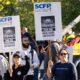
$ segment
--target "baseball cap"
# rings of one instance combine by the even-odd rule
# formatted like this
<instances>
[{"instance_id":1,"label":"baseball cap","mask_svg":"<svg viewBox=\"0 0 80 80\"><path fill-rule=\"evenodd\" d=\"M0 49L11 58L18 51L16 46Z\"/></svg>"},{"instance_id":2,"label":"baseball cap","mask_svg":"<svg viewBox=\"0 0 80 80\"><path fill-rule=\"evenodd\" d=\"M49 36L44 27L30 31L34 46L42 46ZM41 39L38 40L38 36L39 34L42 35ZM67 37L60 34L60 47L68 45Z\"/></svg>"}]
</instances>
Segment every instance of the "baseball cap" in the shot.
<instances>
[{"instance_id":1,"label":"baseball cap","mask_svg":"<svg viewBox=\"0 0 80 80\"><path fill-rule=\"evenodd\" d=\"M13 56L13 58L20 58L20 56L18 52L16 52Z\"/></svg>"}]
</instances>

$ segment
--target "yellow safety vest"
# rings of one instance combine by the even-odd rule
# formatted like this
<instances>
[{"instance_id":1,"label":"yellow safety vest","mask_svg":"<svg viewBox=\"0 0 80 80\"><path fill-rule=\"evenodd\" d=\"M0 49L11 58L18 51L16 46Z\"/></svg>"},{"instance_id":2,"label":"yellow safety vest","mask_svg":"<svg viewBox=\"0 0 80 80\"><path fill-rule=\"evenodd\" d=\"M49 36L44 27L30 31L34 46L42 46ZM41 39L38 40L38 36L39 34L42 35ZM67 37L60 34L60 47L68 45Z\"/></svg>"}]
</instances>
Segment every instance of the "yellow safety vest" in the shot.
<instances>
[{"instance_id":1,"label":"yellow safety vest","mask_svg":"<svg viewBox=\"0 0 80 80\"><path fill-rule=\"evenodd\" d=\"M74 35L68 35L67 37L65 36L64 35L63 40L67 40L74 37L72 36Z\"/></svg>"},{"instance_id":2,"label":"yellow safety vest","mask_svg":"<svg viewBox=\"0 0 80 80\"><path fill-rule=\"evenodd\" d=\"M73 53L74 57L76 55L80 55L80 42L78 43L76 43L73 47L73 51L74 49Z\"/></svg>"}]
</instances>

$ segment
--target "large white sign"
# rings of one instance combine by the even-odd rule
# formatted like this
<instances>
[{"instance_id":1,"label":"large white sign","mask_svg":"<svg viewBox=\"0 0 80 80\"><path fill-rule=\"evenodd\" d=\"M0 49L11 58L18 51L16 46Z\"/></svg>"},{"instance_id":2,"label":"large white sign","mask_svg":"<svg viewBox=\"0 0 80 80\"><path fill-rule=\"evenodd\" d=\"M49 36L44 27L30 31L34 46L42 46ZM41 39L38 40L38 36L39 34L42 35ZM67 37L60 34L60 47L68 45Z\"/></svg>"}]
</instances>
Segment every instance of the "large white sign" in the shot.
<instances>
[{"instance_id":1,"label":"large white sign","mask_svg":"<svg viewBox=\"0 0 80 80\"><path fill-rule=\"evenodd\" d=\"M62 36L62 29L61 14L61 3L59 2L46 2L48 3L45 2L43 3L34 3L34 10L35 24L36 39L37 40L61 40Z\"/></svg>"},{"instance_id":2,"label":"large white sign","mask_svg":"<svg viewBox=\"0 0 80 80\"><path fill-rule=\"evenodd\" d=\"M20 24L20 20L19 16L9 16L5 17L0 17L0 52L8 52L20 50L18 49L21 48L21 37Z\"/></svg>"}]
</instances>

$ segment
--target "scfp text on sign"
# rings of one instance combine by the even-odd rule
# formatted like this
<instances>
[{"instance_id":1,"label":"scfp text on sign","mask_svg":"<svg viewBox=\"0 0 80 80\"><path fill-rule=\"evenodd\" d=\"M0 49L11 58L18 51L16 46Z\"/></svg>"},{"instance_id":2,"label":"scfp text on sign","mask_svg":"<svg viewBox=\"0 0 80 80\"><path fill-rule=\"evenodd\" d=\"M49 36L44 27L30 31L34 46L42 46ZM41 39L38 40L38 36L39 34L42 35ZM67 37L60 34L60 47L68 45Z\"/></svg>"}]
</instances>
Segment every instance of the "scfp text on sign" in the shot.
<instances>
[{"instance_id":1,"label":"scfp text on sign","mask_svg":"<svg viewBox=\"0 0 80 80\"><path fill-rule=\"evenodd\" d=\"M12 17L2 17L4 18L0 18L0 22L7 22L12 20Z\"/></svg>"},{"instance_id":2,"label":"scfp text on sign","mask_svg":"<svg viewBox=\"0 0 80 80\"><path fill-rule=\"evenodd\" d=\"M35 4L35 9L39 9L46 8L51 8L51 4L50 3L48 4Z\"/></svg>"}]
</instances>

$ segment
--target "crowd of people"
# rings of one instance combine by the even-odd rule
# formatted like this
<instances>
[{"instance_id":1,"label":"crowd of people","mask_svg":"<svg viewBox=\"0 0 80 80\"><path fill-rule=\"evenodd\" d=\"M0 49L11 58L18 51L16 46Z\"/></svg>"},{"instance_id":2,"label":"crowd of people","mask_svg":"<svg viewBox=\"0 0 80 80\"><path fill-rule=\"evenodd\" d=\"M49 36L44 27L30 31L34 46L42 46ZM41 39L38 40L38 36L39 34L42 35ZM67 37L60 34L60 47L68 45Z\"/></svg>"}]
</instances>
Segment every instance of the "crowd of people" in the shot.
<instances>
[{"instance_id":1,"label":"crowd of people","mask_svg":"<svg viewBox=\"0 0 80 80\"><path fill-rule=\"evenodd\" d=\"M13 60L12 64L13 64L11 69L8 65L8 67L7 70L5 72L3 77L0 77L0 80L79 80L79 77L80 75L78 75L78 72L79 68L77 71L76 67L72 61L71 57L72 53L68 52L67 46L70 46L73 42L73 44L78 42L79 40L76 41L75 39L70 39L70 41L66 40L68 41L66 42L50 41L50 46L48 41L38 41L36 42L32 37L28 31L28 29L24 27L21 30L22 45L22 49L19 49L21 50L15 52L15 50L12 54L12 58ZM6 54L8 54L7 52Z\"/></svg>"}]
</instances>

